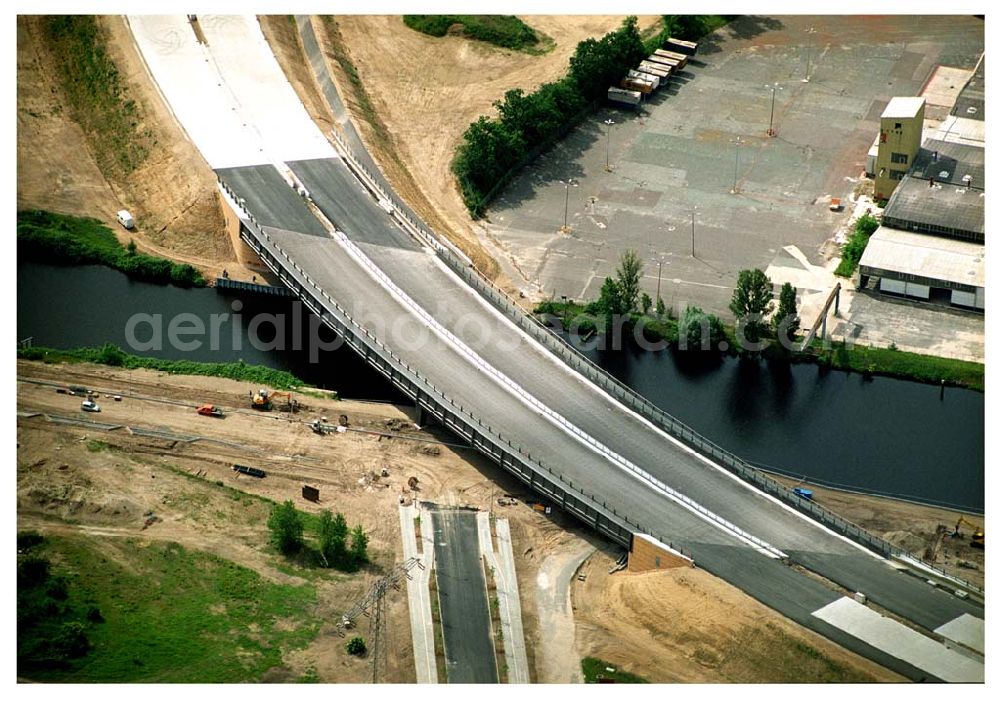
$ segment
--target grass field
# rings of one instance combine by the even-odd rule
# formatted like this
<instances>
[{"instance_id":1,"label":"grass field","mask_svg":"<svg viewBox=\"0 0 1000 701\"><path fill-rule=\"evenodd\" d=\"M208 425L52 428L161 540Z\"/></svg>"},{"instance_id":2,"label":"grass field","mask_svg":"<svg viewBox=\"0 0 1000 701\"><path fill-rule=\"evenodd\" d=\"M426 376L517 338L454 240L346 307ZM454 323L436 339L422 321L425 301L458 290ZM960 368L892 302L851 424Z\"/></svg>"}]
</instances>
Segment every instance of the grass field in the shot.
<instances>
[{"instance_id":1,"label":"grass field","mask_svg":"<svg viewBox=\"0 0 1000 701\"><path fill-rule=\"evenodd\" d=\"M465 36L504 48L523 51L536 52L544 47L543 39L536 31L517 17L510 15L403 15L403 22L410 28L435 37L444 37L453 26L460 25Z\"/></svg>"},{"instance_id":2,"label":"grass field","mask_svg":"<svg viewBox=\"0 0 1000 701\"><path fill-rule=\"evenodd\" d=\"M49 49L57 62L60 82L73 117L90 137L98 167L108 177L129 175L144 162L155 142L152 132L143 127L143 117L140 107L130 96L117 68L104 49L106 38L95 17L88 15L60 15L45 17L43 25Z\"/></svg>"},{"instance_id":3,"label":"grass field","mask_svg":"<svg viewBox=\"0 0 1000 701\"><path fill-rule=\"evenodd\" d=\"M255 572L213 555L190 551L176 543L144 542L131 539L110 539L97 543L93 538L78 536L49 536L38 549L67 580L70 596L98 609L103 622L91 622L85 630L91 650L64 668L31 669L30 678L49 682L235 682L259 680L268 669L281 665L284 652L307 645L318 633L320 622L310 614L317 600L314 584L288 585L269 582Z\"/></svg>"},{"instance_id":4,"label":"grass field","mask_svg":"<svg viewBox=\"0 0 1000 701\"><path fill-rule=\"evenodd\" d=\"M190 265L177 263L161 258L138 253L133 246L123 246L108 227L96 219L59 214L40 210L26 210L17 213L17 252L19 260L61 265L100 264L119 270L131 278L161 284L172 284L182 287L203 286L206 282L199 272Z\"/></svg>"},{"instance_id":5,"label":"grass field","mask_svg":"<svg viewBox=\"0 0 1000 701\"><path fill-rule=\"evenodd\" d=\"M131 369L145 368L176 375L191 375L220 377L248 382L280 390L297 389L308 385L290 373L258 365L249 365L242 362L224 363L212 363L161 359L128 354L115 346L108 344L100 348L54 349L40 346L18 349L18 358L29 360L38 360L48 363L72 363L87 362Z\"/></svg>"},{"instance_id":6,"label":"grass field","mask_svg":"<svg viewBox=\"0 0 1000 701\"><path fill-rule=\"evenodd\" d=\"M586 657L580 662L586 683L648 683L646 679L634 674L619 669L617 665L595 657ZM614 669L613 673L607 670Z\"/></svg>"}]
</instances>

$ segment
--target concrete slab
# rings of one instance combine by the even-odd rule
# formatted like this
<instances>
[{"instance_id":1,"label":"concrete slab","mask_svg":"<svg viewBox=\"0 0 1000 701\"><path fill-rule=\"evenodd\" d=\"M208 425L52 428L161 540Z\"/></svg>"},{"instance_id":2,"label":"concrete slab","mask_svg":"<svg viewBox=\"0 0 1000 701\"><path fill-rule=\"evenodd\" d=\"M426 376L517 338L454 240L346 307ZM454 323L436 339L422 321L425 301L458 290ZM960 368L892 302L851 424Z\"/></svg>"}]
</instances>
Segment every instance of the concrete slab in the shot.
<instances>
[{"instance_id":1,"label":"concrete slab","mask_svg":"<svg viewBox=\"0 0 1000 701\"><path fill-rule=\"evenodd\" d=\"M944 645L868 608L847 597L843 597L812 613L817 617L874 647L915 666L943 680L951 682L984 682L984 663L980 660L975 660L948 648Z\"/></svg>"},{"instance_id":2,"label":"concrete slab","mask_svg":"<svg viewBox=\"0 0 1000 701\"><path fill-rule=\"evenodd\" d=\"M985 641L985 621L968 613L963 615L937 628L935 632L948 639L966 646L980 653L984 653Z\"/></svg>"},{"instance_id":3,"label":"concrete slab","mask_svg":"<svg viewBox=\"0 0 1000 701\"><path fill-rule=\"evenodd\" d=\"M422 531L423 552L419 554L416 541L415 520L420 513L412 504L399 508L402 541L404 558L420 557L424 567L411 570L411 578L407 580L407 590L417 683L437 684L438 680L434 646L434 635L428 584L433 564L433 541L427 539ZM431 531L429 522L425 530Z\"/></svg>"},{"instance_id":4,"label":"concrete slab","mask_svg":"<svg viewBox=\"0 0 1000 701\"><path fill-rule=\"evenodd\" d=\"M145 15L129 15L127 19L138 47L154 81L182 127L212 168L257 165L269 162L254 131L240 115L232 95L220 88L222 80L214 66L205 47L197 41L194 31L184 15L161 16Z\"/></svg>"},{"instance_id":5,"label":"concrete slab","mask_svg":"<svg viewBox=\"0 0 1000 701\"><path fill-rule=\"evenodd\" d=\"M248 124L252 125L270 158L279 162L316 158L336 158L336 152L310 117L282 71L264 37L256 17L252 15L199 15L198 19L208 43L207 48L224 81L223 88L229 91L238 102L238 110Z\"/></svg>"}]
</instances>

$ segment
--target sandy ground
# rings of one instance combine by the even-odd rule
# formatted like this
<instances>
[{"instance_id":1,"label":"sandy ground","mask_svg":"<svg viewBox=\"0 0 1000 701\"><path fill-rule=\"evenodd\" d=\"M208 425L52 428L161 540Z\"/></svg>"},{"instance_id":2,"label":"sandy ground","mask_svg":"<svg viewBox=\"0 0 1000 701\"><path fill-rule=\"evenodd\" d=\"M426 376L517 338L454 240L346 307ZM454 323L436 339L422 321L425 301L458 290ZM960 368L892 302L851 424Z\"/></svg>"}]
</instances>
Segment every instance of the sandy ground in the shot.
<instances>
[{"instance_id":1,"label":"sandy ground","mask_svg":"<svg viewBox=\"0 0 1000 701\"><path fill-rule=\"evenodd\" d=\"M581 655L598 657L658 683L872 681L906 681L898 675L836 645L773 612L746 595L705 572L691 568L637 574L625 572L608 574L614 563L605 553L597 553L579 569L584 581L573 580L573 599L578 645Z\"/></svg>"},{"instance_id":2,"label":"sandy ground","mask_svg":"<svg viewBox=\"0 0 1000 701\"><path fill-rule=\"evenodd\" d=\"M88 137L77 123L72 120L56 76L54 58L48 53L38 17L17 17L18 164L17 208L42 208L73 215L94 217L106 222L124 243L133 238L141 251L193 264L211 277L218 276L225 267L232 277L249 279L253 273L237 263L223 223L215 176L175 121L150 78L135 47L123 17L106 15L98 20L107 37L106 47L124 82L128 98L139 102L142 119L138 129L152 131L154 144L146 161L127 177L109 180L98 169ZM137 230L126 233L115 221L115 211L126 208L137 220Z\"/></svg>"},{"instance_id":3,"label":"sandy ground","mask_svg":"<svg viewBox=\"0 0 1000 701\"><path fill-rule=\"evenodd\" d=\"M387 148L372 137L372 130L352 99L346 100L368 146L402 196L436 229L464 248L483 269L481 241L476 232L479 225L471 220L460 198L450 166L462 133L479 116L496 114L492 105L509 89L520 88L528 91L564 75L577 44L588 37L599 37L619 26L623 16L528 16L526 22L556 42L553 50L538 56L502 49L454 35L436 38L406 28L400 16L349 15L335 18L343 41L378 114L392 138ZM660 20L655 16L642 16L639 28L651 27ZM346 82L342 73L334 76L343 94ZM387 167L399 159L410 178L401 173L399 167Z\"/></svg>"},{"instance_id":4,"label":"sandy ground","mask_svg":"<svg viewBox=\"0 0 1000 701\"><path fill-rule=\"evenodd\" d=\"M303 407L299 414L259 413L245 407L250 384L220 378L173 376L146 370L128 371L84 364L63 366L18 360L18 527L80 531L99 539L125 536L168 539L239 562L273 579L287 581L276 557L264 551L266 508L248 508L217 490L214 481L276 500L292 499L300 509L314 512L327 507L344 513L350 523L361 523L370 534L375 568L359 575L319 580L319 615L331 621L361 597L380 572L402 558L397 511L400 496L487 509L496 497L515 496L517 504L493 507L496 514L510 519L531 681L554 682L578 678L578 658L594 654L658 681L765 681L757 667L769 646L784 640L794 663L800 663L790 639L807 643L825 658L883 680L889 674L799 627L720 580L698 570L646 575L606 575L619 551L594 539L580 524L555 509L548 517L529 508L529 496L518 482L471 450L447 445L454 438L435 428L416 429L407 410L387 404L323 399L296 394ZM370 666L347 656L328 625L312 645L285 658L287 669L274 670L274 680L292 679L314 666L321 681L363 682L370 679ZM388 665L385 681L415 682L406 596L391 596ZM864 524L897 512L924 524L940 517L914 506L816 490L818 499ZM53 423L33 412L171 432L177 438L202 437L193 442ZM123 394L121 403L100 396L101 414L82 414L78 397L60 394L40 381ZM334 422L346 413L351 431L319 437L306 424L321 414ZM262 467L269 475L262 481L236 475L230 468L234 462ZM224 420L198 416L193 408L206 401L228 409ZM800 674L818 679L830 669L811 657ZM300 498L301 484L318 486L322 501L317 505ZM572 579L578 561L596 546L598 551L582 567L586 581ZM87 440L102 440L121 450L89 452ZM143 514L151 510L164 520L143 530ZM406 493L408 477L417 476L419 491ZM572 582L572 616L562 614ZM552 589L562 571L569 572L560 591ZM374 478L385 466L390 476Z\"/></svg>"},{"instance_id":5,"label":"sandy ground","mask_svg":"<svg viewBox=\"0 0 1000 701\"><path fill-rule=\"evenodd\" d=\"M916 504L890 499L828 489L808 484L804 485L799 481L772 475L777 480L789 486L804 486L812 490L816 501L852 522L921 558L925 558L925 549L933 543L938 525L946 526L948 535L952 532L959 518L964 516L967 520L986 528L983 515L963 513L952 510ZM985 551L970 547L971 528L963 523L960 531L965 538L952 538L945 534L934 564L950 573L982 588L985 580Z\"/></svg>"}]
</instances>

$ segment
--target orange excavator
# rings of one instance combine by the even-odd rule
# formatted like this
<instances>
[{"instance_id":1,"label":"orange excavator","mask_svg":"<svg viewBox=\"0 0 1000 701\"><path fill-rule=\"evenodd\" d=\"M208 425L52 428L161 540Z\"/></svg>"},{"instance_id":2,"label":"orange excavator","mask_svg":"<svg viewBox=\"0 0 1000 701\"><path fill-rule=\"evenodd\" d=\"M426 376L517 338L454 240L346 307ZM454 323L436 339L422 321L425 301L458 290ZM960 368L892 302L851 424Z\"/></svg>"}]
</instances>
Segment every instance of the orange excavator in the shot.
<instances>
[{"instance_id":1,"label":"orange excavator","mask_svg":"<svg viewBox=\"0 0 1000 701\"><path fill-rule=\"evenodd\" d=\"M251 392L250 397L252 408L263 411L268 411L273 408L277 408L284 411L298 411L298 403L289 392L270 391L261 387L257 392ZM284 398L284 403L277 405L277 398Z\"/></svg>"},{"instance_id":2,"label":"orange excavator","mask_svg":"<svg viewBox=\"0 0 1000 701\"><path fill-rule=\"evenodd\" d=\"M960 531L960 526L964 524L968 526L972 531L970 542L971 547L982 549L984 548L985 533L982 527L960 516L951 535L952 538L962 538L963 534Z\"/></svg>"}]
</instances>

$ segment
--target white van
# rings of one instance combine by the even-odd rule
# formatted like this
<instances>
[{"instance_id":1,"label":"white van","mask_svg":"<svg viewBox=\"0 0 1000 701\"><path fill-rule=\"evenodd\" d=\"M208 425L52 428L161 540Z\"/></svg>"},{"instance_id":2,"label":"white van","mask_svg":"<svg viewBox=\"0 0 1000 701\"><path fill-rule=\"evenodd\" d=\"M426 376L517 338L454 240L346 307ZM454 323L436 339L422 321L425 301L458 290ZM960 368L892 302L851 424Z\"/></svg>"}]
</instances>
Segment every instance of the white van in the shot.
<instances>
[{"instance_id":1,"label":"white van","mask_svg":"<svg viewBox=\"0 0 1000 701\"><path fill-rule=\"evenodd\" d=\"M134 229L135 225L132 215L126 210L121 210L117 212L117 220L125 229L130 230Z\"/></svg>"}]
</instances>

